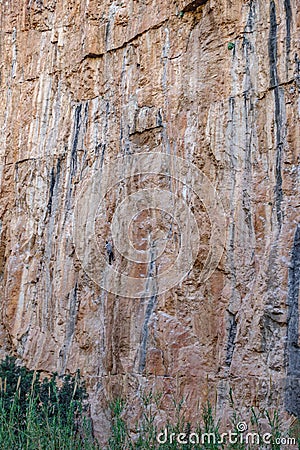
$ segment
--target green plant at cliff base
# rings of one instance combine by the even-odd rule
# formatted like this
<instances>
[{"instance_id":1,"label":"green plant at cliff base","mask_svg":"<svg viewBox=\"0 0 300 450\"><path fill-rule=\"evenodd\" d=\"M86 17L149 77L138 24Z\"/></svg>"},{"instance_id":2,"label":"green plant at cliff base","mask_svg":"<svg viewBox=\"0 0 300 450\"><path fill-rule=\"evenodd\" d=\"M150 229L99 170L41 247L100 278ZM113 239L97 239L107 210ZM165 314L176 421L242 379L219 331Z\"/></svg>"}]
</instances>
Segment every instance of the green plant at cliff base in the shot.
<instances>
[{"instance_id":1,"label":"green plant at cliff base","mask_svg":"<svg viewBox=\"0 0 300 450\"><path fill-rule=\"evenodd\" d=\"M77 450L81 449L92 450L100 448L93 437L91 422L85 411L85 407L87 395L84 385L80 379L79 371L75 377L68 375L60 378L55 374L41 380L41 373L17 365L15 358L7 357L0 365L0 449L7 450Z\"/></svg>"},{"instance_id":2,"label":"green plant at cliff base","mask_svg":"<svg viewBox=\"0 0 300 450\"><path fill-rule=\"evenodd\" d=\"M112 416L111 436L109 440L109 450L115 450L131 448L131 445L128 431L126 423L122 417L123 411L124 411L125 401L119 398L109 404Z\"/></svg>"}]
</instances>

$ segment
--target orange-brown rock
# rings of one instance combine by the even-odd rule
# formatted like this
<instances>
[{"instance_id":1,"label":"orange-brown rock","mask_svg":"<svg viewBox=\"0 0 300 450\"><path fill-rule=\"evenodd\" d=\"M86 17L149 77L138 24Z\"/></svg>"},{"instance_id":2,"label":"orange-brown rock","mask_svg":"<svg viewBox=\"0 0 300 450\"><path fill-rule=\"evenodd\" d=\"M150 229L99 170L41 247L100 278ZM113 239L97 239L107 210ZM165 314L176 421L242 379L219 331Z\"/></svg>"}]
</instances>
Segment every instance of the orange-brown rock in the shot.
<instances>
[{"instance_id":1,"label":"orange-brown rock","mask_svg":"<svg viewBox=\"0 0 300 450\"><path fill-rule=\"evenodd\" d=\"M0 282L2 355L13 352L30 368L61 372L80 370L88 385L95 427L103 437L110 427L107 402L114 395L130 396L132 404L138 406L141 386L165 391L167 410L171 395L188 398L187 415L194 420L197 407L208 398L216 402L220 415L228 403L228 394L231 387L242 412L251 404L267 407L279 405L281 410L300 416L299 286L300 274L299 166L300 66L299 30L300 12L297 0L195 0L102 1L4 0L0 3L1 12L0 201ZM198 280L208 251L213 226L201 204L178 183L168 184L168 179L152 176L116 187L106 195L104 211L97 226L99 245L103 250L116 207L141 185L167 189L186 200L195 213L201 236L198 259L181 284L160 295L127 298L104 291L86 273L74 246L73 225L75 203L83 184L118 156L134 155L145 152L164 152L189 161L205 174L217 191L226 213L224 254L212 276L203 283ZM149 211L133 223L132 237L138 249L143 249L151 226L165 233L171 217ZM132 276L143 278L149 272L147 264L128 264L116 254L115 265ZM161 267L169 267L178 241L161 258ZM181 231L179 225L171 236L176 240Z\"/></svg>"}]
</instances>

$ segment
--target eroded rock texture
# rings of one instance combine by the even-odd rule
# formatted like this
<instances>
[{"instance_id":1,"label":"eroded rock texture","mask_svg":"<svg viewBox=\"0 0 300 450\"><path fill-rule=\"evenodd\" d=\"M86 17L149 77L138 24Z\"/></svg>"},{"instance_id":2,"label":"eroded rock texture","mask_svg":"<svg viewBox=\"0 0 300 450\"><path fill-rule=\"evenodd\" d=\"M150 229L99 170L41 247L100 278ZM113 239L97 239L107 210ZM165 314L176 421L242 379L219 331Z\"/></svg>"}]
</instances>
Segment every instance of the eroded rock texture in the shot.
<instances>
[{"instance_id":1,"label":"eroded rock texture","mask_svg":"<svg viewBox=\"0 0 300 450\"><path fill-rule=\"evenodd\" d=\"M188 414L194 420L197 406L208 398L216 399L219 411L225 407L231 386L241 408L251 404L265 406L278 405L299 416L299 242L300 180L299 173L300 59L299 36L300 12L297 0L209 0L205 1L169 0L124 1L98 0L2 0L1 5L1 100L0 115L1 137L0 208L1 332L2 354L13 352L31 368L60 372L81 370L88 383L96 429L102 433L110 427L106 401L116 394L131 396L133 421L138 410L140 385L165 391L164 408L170 408L172 395L188 397ZM205 284L198 284L199 271L209 244L210 224L201 205L195 205L201 219L202 251L189 275L182 284L163 295L130 299L103 292L85 273L76 256L72 234L74 203L81 184L117 156L149 151L166 152L188 159L204 172L218 190L227 214L226 248L218 268ZM117 187L107 198L107 218L99 225L104 242L115 207L127 194L125 187ZM135 241L141 244L145 227L141 221L141 229L135 233Z\"/></svg>"}]
</instances>

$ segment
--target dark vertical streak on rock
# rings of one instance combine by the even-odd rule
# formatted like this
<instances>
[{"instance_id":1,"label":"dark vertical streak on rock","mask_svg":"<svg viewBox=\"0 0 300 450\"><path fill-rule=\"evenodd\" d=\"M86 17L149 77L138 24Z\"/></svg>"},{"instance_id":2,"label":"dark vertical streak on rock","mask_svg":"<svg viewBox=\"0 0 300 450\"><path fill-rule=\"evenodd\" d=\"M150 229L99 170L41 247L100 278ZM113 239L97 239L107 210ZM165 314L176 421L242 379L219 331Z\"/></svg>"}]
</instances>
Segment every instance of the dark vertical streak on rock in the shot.
<instances>
[{"instance_id":1,"label":"dark vertical streak on rock","mask_svg":"<svg viewBox=\"0 0 300 450\"><path fill-rule=\"evenodd\" d=\"M109 101L106 101L105 110L105 118L103 128L103 133L101 143L97 144L95 151L95 155L98 157L101 151L100 162L100 168L104 167L103 166L105 153L107 145L108 121L109 123L110 106Z\"/></svg>"},{"instance_id":2,"label":"dark vertical streak on rock","mask_svg":"<svg viewBox=\"0 0 300 450\"><path fill-rule=\"evenodd\" d=\"M138 373L143 373L146 365L147 346L148 340L148 336L149 332L148 330L149 322L154 310L157 298L157 292L156 287L153 283L153 278L156 274L156 269L155 246L152 245L151 256L151 260L149 266L148 274L149 284L146 288L146 292L148 289L152 289L153 294L151 296L148 302L145 314L141 335L140 353L138 369Z\"/></svg>"},{"instance_id":3,"label":"dark vertical streak on rock","mask_svg":"<svg viewBox=\"0 0 300 450\"><path fill-rule=\"evenodd\" d=\"M43 314L43 327L50 330L54 330L54 315L52 309L52 301L51 301L53 289L53 268L51 264L51 259L53 256L53 252L55 247L53 243L53 239L56 232L55 225L56 217L56 213L58 209L58 193L61 169L61 158L58 158L56 165L56 169L52 167L50 178L49 199L48 197L47 213L49 218L45 250L44 255L45 261L44 272L46 285L47 287L45 291Z\"/></svg>"},{"instance_id":4,"label":"dark vertical streak on rock","mask_svg":"<svg viewBox=\"0 0 300 450\"><path fill-rule=\"evenodd\" d=\"M281 205L283 197L282 184L282 170L281 166L282 156L283 147L282 143L277 144L276 165L276 184L275 188L276 206L277 221L279 225L279 228L281 228L282 222L282 214Z\"/></svg>"},{"instance_id":5,"label":"dark vertical streak on rock","mask_svg":"<svg viewBox=\"0 0 300 450\"><path fill-rule=\"evenodd\" d=\"M80 103L75 107L74 119L73 132L73 136L71 148L70 163L70 169L68 181L68 186L66 194L66 203L65 210L67 215L71 207L71 201L73 189L73 179L77 172L78 161L77 158L77 153L79 138L80 133L83 120L82 115L82 104Z\"/></svg>"},{"instance_id":6,"label":"dark vertical streak on rock","mask_svg":"<svg viewBox=\"0 0 300 450\"><path fill-rule=\"evenodd\" d=\"M146 365L147 341L148 343L148 329L149 321L152 315L155 305L157 297L156 293L155 295L151 296L146 309L144 322L143 325L142 330L141 337L140 356L138 369L139 373L143 373L144 370Z\"/></svg>"},{"instance_id":7,"label":"dark vertical streak on rock","mask_svg":"<svg viewBox=\"0 0 300 450\"><path fill-rule=\"evenodd\" d=\"M245 221L249 230L249 238L251 238L254 228L251 211L251 194L248 187L252 185L252 135L254 127L253 123L254 121L253 88L251 74L252 61L252 56L254 49L251 41L251 37L255 31L256 12L255 7L255 3L251 0L249 4L249 11L246 25L245 25L242 44L245 63L245 73L243 83L243 120L245 128L244 143L245 147L243 172L244 186L242 192L242 205L245 215ZM237 163L235 153L235 135L236 131L235 122L235 97L229 98L230 148L230 160L232 176L232 185L230 222L229 261L232 280L231 282L232 288L230 303L231 304L235 301L237 289L237 280L235 260L235 240L236 230L235 217L236 199L235 201ZM227 335L227 344L225 364L230 367L235 347L235 343L237 331L237 324L235 316L232 312L229 312Z\"/></svg>"},{"instance_id":8,"label":"dark vertical streak on rock","mask_svg":"<svg viewBox=\"0 0 300 450\"><path fill-rule=\"evenodd\" d=\"M82 104L78 104L75 110L74 125L74 135L72 147L71 152L71 170L70 168L71 173L71 177L72 177L76 174L77 166L77 150L79 134L81 122L81 116Z\"/></svg>"},{"instance_id":9,"label":"dark vertical streak on rock","mask_svg":"<svg viewBox=\"0 0 300 450\"><path fill-rule=\"evenodd\" d=\"M108 44L110 32L110 22L109 20L106 24L105 35L105 48L107 52L108 49Z\"/></svg>"},{"instance_id":10,"label":"dark vertical streak on rock","mask_svg":"<svg viewBox=\"0 0 300 450\"><path fill-rule=\"evenodd\" d=\"M161 109L159 109L157 115L156 121L156 125L159 127L162 127L163 125L163 120L162 118Z\"/></svg>"},{"instance_id":11,"label":"dark vertical streak on rock","mask_svg":"<svg viewBox=\"0 0 300 450\"><path fill-rule=\"evenodd\" d=\"M229 318L228 337L226 355L226 360L225 362L227 366L231 365L233 355L235 347L235 342L237 331L237 323L235 318L235 314L229 313Z\"/></svg>"},{"instance_id":12,"label":"dark vertical streak on rock","mask_svg":"<svg viewBox=\"0 0 300 450\"><path fill-rule=\"evenodd\" d=\"M291 4L290 0L285 0L284 3L286 18L286 73L288 78L288 71L290 59L291 39L291 31L292 15L292 11Z\"/></svg>"},{"instance_id":13,"label":"dark vertical streak on rock","mask_svg":"<svg viewBox=\"0 0 300 450\"><path fill-rule=\"evenodd\" d=\"M53 166L50 177L50 179L49 198L47 208L49 216L50 214L51 216L52 208L53 198L55 190L59 184L60 170L61 165L60 167L61 161L59 157L57 163L56 168L56 172Z\"/></svg>"},{"instance_id":14,"label":"dark vertical streak on rock","mask_svg":"<svg viewBox=\"0 0 300 450\"><path fill-rule=\"evenodd\" d=\"M55 183L55 173L54 168L52 168L50 176L50 181L49 198L47 207L48 213L50 215L51 215L52 201L54 189Z\"/></svg>"},{"instance_id":15,"label":"dark vertical streak on rock","mask_svg":"<svg viewBox=\"0 0 300 450\"><path fill-rule=\"evenodd\" d=\"M268 48L269 52L270 70L270 75L271 87L274 87L278 85L277 64L277 26L276 9L275 2L271 0L270 7L270 26L269 39Z\"/></svg>"},{"instance_id":16,"label":"dark vertical streak on rock","mask_svg":"<svg viewBox=\"0 0 300 450\"><path fill-rule=\"evenodd\" d=\"M289 413L293 414L299 418L300 416L300 358L299 335L299 297L300 275L300 224L298 224L295 235L291 258L289 273L287 307L288 305L287 328L286 355L287 377L286 383L285 402L286 409Z\"/></svg>"},{"instance_id":17,"label":"dark vertical streak on rock","mask_svg":"<svg viewBox=\"0 0 300 450\"><path fill-rule=\"evenodd\" d=\"M120 123L120 151L125 154L129 154L131 153L130 148L130 142L129 138L130 128L128 125L126 127L126 120L124 120L123 113L121 114ZM122 66L121 77L122 99L122 104L125 105L126 103L125 90L126 92L126 80L127 72L126 74L127 68L127 49L124 53Z\"/></svg>"},{"instance_id":18,"label":"dark vertical streak on rock","mask_svg":"<svg viewBox=\"0 0 300 450\"><path fill-rule=\"evenodd\" d=\"M235 233L235 224L234 219L235 203L234 196L236 184L235 166L234 143L233 143L235 132L234 126L235 104L235 99L232 97L230 97L229 102L229 106L230 136L229 135L230 143L230 167L232 174L232 194L230 209L230 214L229 237L229 256L228 256L230 267L231 272L233 289L235 289L236 281L236 271L234 257Z\"/></svg>"},{"instance_id":19,"label":"dark vertical streak on rock","mask_svg":"<svg viewBox=\"0 0 300 450\"><path fill-rule=\"evenodd\" d=\"M255 19L255 5L253 1L254 0L251 0L250 3L249 7L250 7L247 23L245 28L245 32L251 33L254 29Z\"/></svg>"},{"instance_id":20,"label":"dark vertical streak on rock","mask_svg":"<svg viewBox=\"0 0 300 450\"><path fill-rule=\"evenodd\" d=\"M67 364L68 356L75 331L78 311L78 286L77 281L73 289L70 293L69 298L70 298L69 305L69 316L66 325L66 329L65 340L63 348L60 352L61 362L61 370L64 374L66 369Z\"/></svg>"},{"instance_id":21,"label":"dark vertical streak on rock","mask_svg":"<svg viewBox=\"0 0 300 450\"><path fill-rule=\"evenodd\" d=\"M294 57L295 67L295 75L294 73L295 78L295 82L298 89L299 94L300 92L300 60L297 53L296 52Z\"/></svg>"},{"instance_id":22,"label":"dark vertical streak on rock","mask_svg":"<svg viewBox=\"0 0 300 450\"><path fill-rule=\"evenodd\" d=\"M275 2L271 0L270 7L270 28L268 50L269 48L270 76L270 87L274 88L275 110L276 140L276 159L275 176L276 180L275 189L275 202L277 221L280 230L281 229L282 221L282 213L281 206L283 197L282 184L282 153L283 149L282 134L282 112L280 98L280 92L278 83L277 60L277 23Z\"/></svg>"},{"instance_id":23,"label":"dark vertical streak on rock","mask_svg":"<svg viewBox=\"0 0 300 450\"><path fill-rule=\"evenodd\" d=\"M234 97L230 97L229 102L229 138L230 160L230 167L232 184L231 188L230 209L229 239L229 247L228 256L229 268L231 276L231 295L230 304L234 301L236 286L236 277L235 254L234 255L235 247L235 222L234 218L235 212L235 201L236 179L236 166L235 145L235 101ZM227 351L225 365L230 366L235 344L235 337L232 336L231 323L230 323L228 331L227 344ZM233 316L230 312L230 322Z\"/></svg>"},{"instance_id":24,"label":"dark vertical streak on rock","mask_svg":"<svg viewBox=\"0 0 300 450\"><path fill-rule=\"evenodd\" d=\"M83 117L81 119L81 129L83 136L86 134L87 127L89 118L88 114L89 108L89 102L87 101L85 105ZM83 144L83 147L82 147L84 150L81 162L81 178L82 176L83 172L87 165L87 150L85 146ZM78 141L78 136L77 139Z\"/></svg>"},{"instance_id":25,"label":"dark vertical streak on rock","mask_svg":"<svg viewBox=\"0 0 300 450\"><path fill-rule=\"evenodd\" d=\"M106 148L106 144L104 143L102 147L102 149L100 161L100 165L101 169L103 167L104 159L105 152Z\"/></svg>"},{"instance_id":26,"label":"dark vertical streak on rock","mask_svg":"<svg viewBox=\"0 0 300 450\"><path fill-rule=\"evenodd\" d=\"M66 338L68 342L69 342L73 335L74 335L76 322L77 314L77 306L78 288L77 283L76 283L72 292L70 295L69 317L69 320L67 324Z\"/></svg>"},{"instance_id":27,"label":"dark vertical streak on rock","mask_svg":"<svg viewBox=\"0 0 300 450\"><path fill-rule=\"evenodd\" d=\"M254 32L255 18L255 6L252 0L250 3L250 8L247 23L244 31L243 44L245 63L244 91L243 94L244 101L245 133L245 149L244 172L244 178L245 186L243 189L243 208L245 215L245 220L249 230L249 234L253 235L253 227L251 209L251 199L248 190L252 183L251 174L252 176L252 148L253 118L253 112L254 108L252 100L253 88L251 77L251 54L253 51L253 47L250 40L248 38L248 34Z\"/></svg>"},{"instance_id":28,"label":"dark vertical streak on rock","mask_svg":"<svg viewBox=\"0 0 300 450\"><path fill-rule=\"evenodd\" d=\"M59 182L60 173L61 169L61 158L59 157L57 161L56 174L56 187Z\"/></svg>"}]
</instances>

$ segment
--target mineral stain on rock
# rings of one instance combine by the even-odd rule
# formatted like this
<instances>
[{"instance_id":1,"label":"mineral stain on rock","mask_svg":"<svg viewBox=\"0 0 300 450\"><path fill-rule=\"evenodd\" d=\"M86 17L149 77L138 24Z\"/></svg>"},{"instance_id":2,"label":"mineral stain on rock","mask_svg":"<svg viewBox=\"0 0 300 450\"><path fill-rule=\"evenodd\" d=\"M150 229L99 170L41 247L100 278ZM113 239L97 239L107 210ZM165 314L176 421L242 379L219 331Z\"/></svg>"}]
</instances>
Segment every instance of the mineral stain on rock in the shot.
<instances>
[{"instance_id":1,"label":"mineral stain on rock","mask_svg":"<svg viewBox=\"0 0 300 450\"><path fill-rule=\"evenodd\" d=\"M288 73L290 60L291 42L291 36L292 16L292 12L291 1L289 0L284 0L284 4L286 17L286 73L288 78Z\"/></svg>"},{"instance_id":2,"label":"mineral stain on rock","mask_svg":"<svg viewBox=\"0 0 300 450\"><path fill-rule=\"evenodd\" d=\"M235 347L235 343L237 332L237 324L236 319L234 314L230 313L229 312L228 334L228 338L226 356L226 365L230 367L232 360Z\"/></svg>"},{"instance_id":3,"label":"mineral stain on rock","mask_svg":"<svg viewBox=\"0 0 300 450\"><path fill-rule=\"evenodd\" d=\"M51 215L53 198L55 191L56 189L57 191L60 178L61 164L61 160L62 159L58 158L55 171L54 166L51 170L50 179L50 185L49 194L48 205L47 207L49 215Z\"/></svg>"},{"instance_id":4,"label":"mineral stain on rock","mask_svg":"<svg viewBox=\"0 0 300 450\"><path fill-rule=\"evenodd\" d=\"M288 305L287 330L286 355L287 375L286 384L285 405L288 412L300 418L300 357L299 334L299 299L300 277L300 225L298 225L296 230L293 247L291 253L291 257L289 273L287 307Z\"/></svg>"},{"instance_id":5,"label":"mineral stain on rock","mask_svg":"<svg viewBox=\"0 0 300 450\"><path fill-rule=\"evenodd\" d=\"M138 368L138 372L142 374L144 371L146 366L147 346L148 341L149 333L148 329L150 320L155 307L155 304L157 299L157 295L152 295L148 301L145 313L144 322L142 327L141 338L140 351Z\"/></svg>"},{"instance_id":6,"label":"mineral stain on rock","mask_svg":"<svg viewBox=\"0 0 300 450\"><path fill-rule=\"evenodd\" d=\"M82 104L78 104L75 109L74 120L74 129L73 134L74 134L72 146L71 151L71 177L74 177L76 173L77 169L77 150L79 135L81 123L81 118Z\"/></svg>"},{"instance_id":7,"label":"mineral stain on rock","mask_svg":"<svg viewBox=\"0 0 300 450\"><path fill-rule=\"evenodd\" d=\"M277 68L278 60L277 36L278 30L276 10L276 5L274 1L270 1L270 23L269 42L268 46L269 50L270 74L270 86L274 91L274 95L275 109L274 113L275 117L276 137L276 152L275 175L275 203L278 227L281 229L283 217L282 204L283 197L282 180L282 160L284 145L284 129L285 125L284 116L284 94L282 90L279 86L278 72Z\"/></svg>"}]
</instances>

